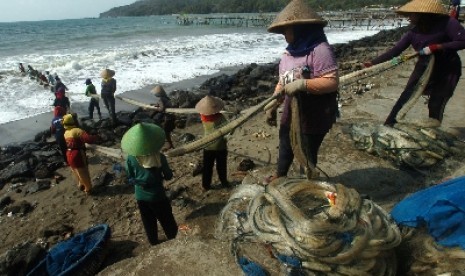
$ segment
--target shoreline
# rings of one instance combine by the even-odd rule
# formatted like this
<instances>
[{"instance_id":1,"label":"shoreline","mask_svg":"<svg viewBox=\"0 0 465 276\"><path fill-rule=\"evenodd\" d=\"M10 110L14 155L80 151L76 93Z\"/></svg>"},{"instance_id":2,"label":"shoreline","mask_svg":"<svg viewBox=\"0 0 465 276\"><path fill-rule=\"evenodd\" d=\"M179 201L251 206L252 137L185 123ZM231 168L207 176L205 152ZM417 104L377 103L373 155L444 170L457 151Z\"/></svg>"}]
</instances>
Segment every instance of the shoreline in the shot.
<instances>
[{"instance_id":1,"label":"shoreline","mask_svg":"<svg viewBox=\"0 0 465 276\"><path fill-rule=\"evenodd\" d=\"M5 147L11 145L16 145L24 142L33 141L36 134L40 133L49 129L53 115L53 110L26 118L1 124L0 125L0 146ZM161 84L168 93L174 90L186 90L190 91L194 88L198 87L207 80L222 74L233 75L239 70L247 66L245 64L241 66L234 66L222 68L218 72L208 75L204 75L189 79L187 79L172 83ZM149 91L157 84L153 84L139 89L125 92L117 95L126 97L143 102L151 102L153 98ZM88 116L88 103L78 102L80 103L71 103L71 110L81 116ZM131 111L138 108L116 99L116 112L121 111ZM103 118L109 118L108 112L102 102L100 102L101 113ZM123 81L118 79L116 74L115 79L118 81Z\"/></svg>"}]
</instances>

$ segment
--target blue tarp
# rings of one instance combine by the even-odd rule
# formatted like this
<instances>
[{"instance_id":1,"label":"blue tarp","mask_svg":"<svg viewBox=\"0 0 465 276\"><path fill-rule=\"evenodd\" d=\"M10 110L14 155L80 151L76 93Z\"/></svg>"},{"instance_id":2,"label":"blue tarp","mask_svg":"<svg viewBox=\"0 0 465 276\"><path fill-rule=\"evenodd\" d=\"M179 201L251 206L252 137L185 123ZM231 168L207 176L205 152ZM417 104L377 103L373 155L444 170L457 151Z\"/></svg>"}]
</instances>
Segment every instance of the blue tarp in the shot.
<instances>
[{"instance_id":1,"label":"blue tarp","mask_svg":"<svg viewBox=\"0 0 465 276\"><path fill-rule=\"evenodd\" d=\"M417 227L426 226L429 232L439 244L449 247L458 246L465 250L465 175L436 185L427 189L417 192L398 203L390 213L398 225L413 227Z\"/></svg>"}]
</instances>

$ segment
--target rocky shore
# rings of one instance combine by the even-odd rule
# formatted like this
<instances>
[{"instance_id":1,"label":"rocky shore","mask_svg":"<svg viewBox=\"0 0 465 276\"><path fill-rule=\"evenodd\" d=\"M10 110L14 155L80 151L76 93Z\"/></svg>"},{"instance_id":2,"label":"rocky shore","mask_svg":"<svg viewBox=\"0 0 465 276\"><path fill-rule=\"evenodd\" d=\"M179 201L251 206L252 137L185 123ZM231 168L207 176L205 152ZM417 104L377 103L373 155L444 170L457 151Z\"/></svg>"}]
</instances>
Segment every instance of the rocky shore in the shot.
<instances>
[{"instance_id":1,"label":"rocky shore","mask_svg":"<svg viewBox=\"0 0 465 276\"><path fill-rule=\"evenodd\" d=\"M166 189L172 201L173 211L181 230L176 239L153 247L147 243L133 195L133 188L126 184L125 174L119 170L117 164L123 164L123 160L116 160L96 152L88 152L90 167L95 193L87 198L77 187L68 167L63 167L62 159L54 141L50 137L48 126L50 118L43 119L41 130L27 140L3 144L0 153L0 275L25 275L54 244L98 223L108 223L112 230L112 240L109 246L110 252L103 265L101 275L153 275L153 270L168 275L240 275L241 271L231 257L227 243L214 239L213 234L217 216L227 201L232 190L216 187L207 193L202 190L199 176L194 172L201 159L201 154L197 152L178 157L171 158L169 162L175 173L174 179L166 183ZM353 85L341 88L342 117L322 144L320 166L329 181L341 183L368 195L379 204L388 210L406 195L449 176L460 174L461 161L451 158L427 171L415 171L399 168L390 162L357 150L353 146L348 133L350 123L360 120L381 121L388 112L409 76L413 62L379 76L365 79ZM231 119L245 108L255 105L270 96L276 82L277 63L264 65L252 64L229 74L222 73L207 79L198 86L178 90L175 84L165 86L176 107L191 108L204 94L212 94L226 101L226 110L231 111ZM229 138L228 177L234 186L246 181L257 184L274 169L277 155L278 138L276 129L264 124L264 114L259 114L237 129ZM360 63L380 53L400 38L405 28L389 31L383 31L376 35L346 44L334 45L342 75L360 69ZM152 122L154 113L120 103L116 127L107 119L96 121L80 117L80 127L101 137L101 145L118 149L123 132L139 121ZM180 115L173 135L175 147L203 135L197 115ZM446 112L443 128L464 139L463 111L459 105L452 103ZM147 96L129 92L125 96L148 102ZM77 114L85 114L85 106L76 106ZM423 106L413 113L416 117L421 115ZM14 132L15 122L8 126L9 132ZM290 174L298 175L297 169L293 167ZM460 81L458 91L465 85Z\"/></svg>"}]
</instances>

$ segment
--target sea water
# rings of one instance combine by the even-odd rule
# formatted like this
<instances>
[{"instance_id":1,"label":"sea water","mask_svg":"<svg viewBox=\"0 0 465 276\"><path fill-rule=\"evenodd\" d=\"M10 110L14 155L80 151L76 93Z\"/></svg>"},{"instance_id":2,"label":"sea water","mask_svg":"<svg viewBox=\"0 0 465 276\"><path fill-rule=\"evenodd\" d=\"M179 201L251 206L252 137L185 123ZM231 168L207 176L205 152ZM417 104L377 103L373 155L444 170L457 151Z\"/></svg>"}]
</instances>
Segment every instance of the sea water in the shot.
<instances>
[{"instance_id":1,"label":"sea water","mask_svg":"<svg viewBox=\"0 0 465 276\"><path fill-rule=\"evenodd\" d=\"M99 74L102 69L108 68L116 71L117 89L116 94L139 89L149 85L171 83L200 76L213 74L226 67L245 65L252 63L264 64L277 61L286 46L285 40L282 35L268 33L264 27L231 27L208 25L193 25L187 26L177 25L175 16L151 16L149 17L130 17L99 19L82 19L29 22L0 23L0 124L25 118L50 111L55 96L49 89L42 87L35 81L19 73L18 63L22 62L24 66L30 65L41 72L48 71L52 74L56 73L69 89L68 94L72 103L89 101L84 95L86 78L91 78L98 91L100 91L100 79ZM344 43L377 33L380 29L372 30L330 30L325 31L330 43Z\"/></svg>"}]
</instances>

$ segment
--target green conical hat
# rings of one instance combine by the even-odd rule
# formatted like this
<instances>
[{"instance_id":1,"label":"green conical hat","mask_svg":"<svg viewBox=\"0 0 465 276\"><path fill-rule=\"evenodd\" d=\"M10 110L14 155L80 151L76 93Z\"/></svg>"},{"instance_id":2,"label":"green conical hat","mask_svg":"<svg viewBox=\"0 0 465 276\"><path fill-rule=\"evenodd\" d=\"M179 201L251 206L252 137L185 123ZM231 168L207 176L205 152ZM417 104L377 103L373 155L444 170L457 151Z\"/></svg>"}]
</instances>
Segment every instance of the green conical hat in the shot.
<instances>
[{"instance_id":1,"label":"green conical hat","mask_svg":"<svg viewBox=\"0 0 465 276\"><path fill-rule=\"evenodd\" d=\"M164 144L165 140L165 133L163 129L158 126L154 124L148 123L140 123L130 128L123 136L121 142L121 147L124 152L130 155L135 156L147 156L160 151Z\"/></svg>"}]
</instances>

